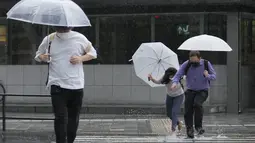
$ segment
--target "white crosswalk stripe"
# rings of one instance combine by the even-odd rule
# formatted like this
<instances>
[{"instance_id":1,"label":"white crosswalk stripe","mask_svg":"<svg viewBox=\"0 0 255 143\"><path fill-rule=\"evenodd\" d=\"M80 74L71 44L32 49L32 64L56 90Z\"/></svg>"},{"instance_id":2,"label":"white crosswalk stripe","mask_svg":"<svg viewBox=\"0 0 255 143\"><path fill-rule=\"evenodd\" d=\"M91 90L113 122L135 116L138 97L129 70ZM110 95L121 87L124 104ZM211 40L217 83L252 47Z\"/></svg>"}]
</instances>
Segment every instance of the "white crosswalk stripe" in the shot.
<instances>
[{"instance_id":1,"label":"white crosswalk stripe","mask_svg":"<svg viewBox=\"0 0 255 143\"><path fill-rule=\"evenodd\" d=\"M255 142L255 138L236 138L218 137L205 137L195 138L194 140L190 139L185 139L185 137L178 137L169 139L169 137L167 140L166 136L154 136L156 137L149 136L139 137L121 136L78 136L76 139L75 143L96 142L104 143L105 142L121 143L128 142L132 143L134 142L139 143L139 142L143 143L156 142L194 142L210 142L214 141L221 142L229 142L227 143L234 142L240 142L238 143L247 142Z\"/></svg>"},{"instance_id":2,"label":"white crosswalk stripe","mask_svg":"<svg viewBox=\"0 0 255 143\"><path fill-rule=\"evenodd\" d=\"M167 123L168 119L80 119L80 122L129 122L142 121L146 121L159 120L165 123ZM240 126L249 127L255 127L255 124L205 124L202 126L209 127L214 127L218 126L225 127L242 127ZM50 120L51 121L35 120L7 120L6 123L19 123L17 122L30 123L28 122L35 123L50 122L54 122ZM2 120L0 120L0 123L2 123ZM184 126L185 128L185 125Z\"/></svg>"}]
</instances>

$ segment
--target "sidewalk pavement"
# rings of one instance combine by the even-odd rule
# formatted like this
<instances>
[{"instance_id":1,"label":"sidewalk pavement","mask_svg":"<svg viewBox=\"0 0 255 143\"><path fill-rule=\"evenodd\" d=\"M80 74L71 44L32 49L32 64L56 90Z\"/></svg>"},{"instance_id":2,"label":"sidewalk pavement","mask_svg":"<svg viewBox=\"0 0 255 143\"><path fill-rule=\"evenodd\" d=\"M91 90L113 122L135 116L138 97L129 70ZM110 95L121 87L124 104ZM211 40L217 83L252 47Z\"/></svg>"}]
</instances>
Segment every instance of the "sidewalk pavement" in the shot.
<instances>
[{"instance_id":1,"label":"sidewalk pavement","mask_svg":"<svg viewBox=\"0 0 255 143\"><path fill-rule=\"evenodd\" d=\"M128 142L162 142L170 134L171 124L170 120L163 116L148 115L146 116L108 115L100 115L86 115L81 119L76 142L96 142L100 143L107 142ZM236 115L217 114L213 115L204 116L204 127L206 131L202 140L204 142L209 141L240 142L255 142L255 115L251 114L241 115ZM54 140L53 125L53 121L39 120L7 120L7 131L3 133L4 143L17 143L14 141L25 143L47 143ZM190 142L187 140L183 140L185 137L185 128L180 133L179 140L174 142ZM27 114L23 114L24 117L31 117L36 115ZM53 115L48 114L46 115L39 115L51 117ZM196 142L200 142L201 138L196 140ZM179 117L182 121L183 117ZM174 141L170 139L169 142Z\"/></svg>"}]
</instances>

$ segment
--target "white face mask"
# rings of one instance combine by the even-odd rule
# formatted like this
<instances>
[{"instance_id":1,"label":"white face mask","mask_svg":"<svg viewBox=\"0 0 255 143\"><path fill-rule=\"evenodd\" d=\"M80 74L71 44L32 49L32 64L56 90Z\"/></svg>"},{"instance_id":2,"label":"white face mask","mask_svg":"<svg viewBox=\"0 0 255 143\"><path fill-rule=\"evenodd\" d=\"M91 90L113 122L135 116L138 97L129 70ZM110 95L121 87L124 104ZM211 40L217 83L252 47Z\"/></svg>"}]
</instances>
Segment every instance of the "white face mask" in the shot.
<instances>
[{"instance_id":1,"label":"white face mask","mask_svg":"<svg viewBox=\"0 0 255 143\"><path fill-rule=\"evenodd\" d=\"M173 78L173 76L169 76L169 79L172 80Z\"/></svg>"}]
</instances>

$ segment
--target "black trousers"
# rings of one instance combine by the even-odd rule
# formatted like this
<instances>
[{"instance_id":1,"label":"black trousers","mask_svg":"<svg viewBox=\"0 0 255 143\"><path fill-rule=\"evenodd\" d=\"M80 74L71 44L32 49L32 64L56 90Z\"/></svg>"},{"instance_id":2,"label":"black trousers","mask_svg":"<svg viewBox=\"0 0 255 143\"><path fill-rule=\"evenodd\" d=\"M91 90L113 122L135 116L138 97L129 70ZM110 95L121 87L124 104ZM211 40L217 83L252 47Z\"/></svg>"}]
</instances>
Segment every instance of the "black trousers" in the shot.
<instances>
[{"instance_id":1,"label":"black trousers","mask_svg":"<svg viewBox=\"0 0 255 143\"><path fill-rule=\"evenodd\" d=\"M187 130L187 131L192 130L193 132L193 119L194 117L195 125L195 129L197 129L202 128L203 112L203 104L206 100L208 97L208 90L195 91L191 90L187 90L185 93L185 111L184 118Z\"/></svg>"},{"instance_id":2,"label":"black trousers","mask_svg":"<svg viewBox=\"0 0 255 143\"><path fill-rule=\"evenodd\" d=\"M73 143L76 137L79 121L79 116L82 104L83 93L83 89L73 90L68 89L64 89L58 86L52 85L51 88L51 95L53 110L55 117L54 123L54 127L56 138L56 143Z\"/></svg>"}]
</instances>

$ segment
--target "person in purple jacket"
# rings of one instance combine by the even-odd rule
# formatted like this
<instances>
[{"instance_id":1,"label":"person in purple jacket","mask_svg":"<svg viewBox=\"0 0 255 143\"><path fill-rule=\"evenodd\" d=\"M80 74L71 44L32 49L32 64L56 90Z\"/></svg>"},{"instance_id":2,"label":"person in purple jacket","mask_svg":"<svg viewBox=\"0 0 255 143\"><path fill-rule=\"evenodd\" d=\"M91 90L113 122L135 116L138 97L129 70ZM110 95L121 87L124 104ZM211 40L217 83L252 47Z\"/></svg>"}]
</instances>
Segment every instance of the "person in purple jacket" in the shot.
<instances>
[{"instance_id":1,"label":"person in purple jacket","mask_svg":"<svg viewBox=\"0 0 255 143\"><path fill-rule=\"evenodd\" d=\"M213 67L210 62L204 59L202 59L199 51L191 51L189 54L189 60L183 63L178 71L172 79L173 83L171 87L173 91L177 86L181 78L185 75L186 75L186 85L187 89L185 93L185 97L184 110L185 108L184 118L186 126L187 134L188 138L194 138L193 117L194 115L194 118L195 128L198 134L198 135L202 135L205 131L202 126L203 114L203 103L207 100L208 96L208 90L210 86L210 81L215 80L216 78L216 73Z\"/></svg>"}]
</instances>

